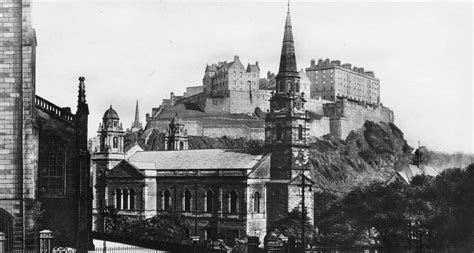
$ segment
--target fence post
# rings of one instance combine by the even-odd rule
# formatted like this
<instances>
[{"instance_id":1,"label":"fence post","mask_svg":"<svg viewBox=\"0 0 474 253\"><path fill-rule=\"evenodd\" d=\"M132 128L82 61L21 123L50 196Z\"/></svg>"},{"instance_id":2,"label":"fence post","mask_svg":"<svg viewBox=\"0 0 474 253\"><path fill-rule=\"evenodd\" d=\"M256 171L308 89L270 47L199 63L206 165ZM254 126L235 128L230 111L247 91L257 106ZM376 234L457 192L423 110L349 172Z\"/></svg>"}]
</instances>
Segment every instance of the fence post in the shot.
<instances>
[{"instance_id":1,"label":"fence post","mask_svg":"<svg viewBox=\"0 0 474 253\"><path fill-rule=\"evenodd\" d=\"M51 242L51 241L53 237L52 231L48 230L43 230L39 232L40 236L40 253L52 253Z\"/></svg>"},{"instance_id":2,"label":"fence post","mask_svg":"<svg viewBox=\"0 0 474 253\"><path fill-rule=\"evenodd\" d=\"M5 233L1 232L0 233L0 253L4 253L6 252L6 248L7 238Z\"/></svg>"}]
</instances>

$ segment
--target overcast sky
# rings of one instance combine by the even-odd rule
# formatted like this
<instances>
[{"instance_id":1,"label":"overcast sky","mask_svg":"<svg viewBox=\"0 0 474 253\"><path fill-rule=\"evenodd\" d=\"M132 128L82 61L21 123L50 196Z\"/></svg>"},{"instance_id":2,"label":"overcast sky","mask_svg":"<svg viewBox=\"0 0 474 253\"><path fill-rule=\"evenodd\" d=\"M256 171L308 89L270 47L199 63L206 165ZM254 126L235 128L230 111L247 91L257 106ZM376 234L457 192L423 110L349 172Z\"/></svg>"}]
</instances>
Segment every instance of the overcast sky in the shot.
<instances>
[{"instance_id":1,"label":"overcast sky","mask_svg":"<svg viewBox=\"0 0 474 253\"><path fill-rule=\"evenodd\" d=\"M226 60L231 62L234 55L239 55L243 63L259 61L263 78L268 70L277 73L286 11L286 1L154 1L57 1L33 0L33 23L37 36L37 94L61 106L76 107L78 76L85 76L88 103L90 107L89 134L94 136L105 110L111 105L116 109L125 128L130 127L133 119L136 99L139 100L141 121L145 124L145 114L161 104L162 98L168 98L171 91L181 95L187 86L201 85L205 64ZM474 152L472 58L473 29L472 18L473 7L471 2L450 3L444 2L322 2L292 1L291 12L298 68L308 68L311 59L327 58L340 60L373 71L381 81L381 102L395 111L395 124L401 128L411 146L416 146L418 140L430 149L449 152Z\"/></svg>"}]
</instances>

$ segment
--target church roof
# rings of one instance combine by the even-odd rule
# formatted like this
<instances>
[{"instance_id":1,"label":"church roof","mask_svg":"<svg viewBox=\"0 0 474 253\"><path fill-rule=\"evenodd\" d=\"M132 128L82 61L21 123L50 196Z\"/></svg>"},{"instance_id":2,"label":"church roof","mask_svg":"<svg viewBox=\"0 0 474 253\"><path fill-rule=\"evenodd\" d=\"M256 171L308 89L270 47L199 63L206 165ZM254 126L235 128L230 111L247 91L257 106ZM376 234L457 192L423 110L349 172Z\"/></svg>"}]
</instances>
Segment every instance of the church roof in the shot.
<instances>
[{"instance_id":1,"label":"church roof","mask_svg":"<svg viewBox=\"0 0 474 253\"><path fill-rule=\"evenodd\" d=\"M137 152L129 158L129 162L139 169L170 170L217 169L221 170L232 169L253 169L262 159L262 155L254 155L219 149L207 149L202 150L160 151L151 151Z\"/></svg>"},{"instance_id":2,"label":"church roof","mask_svg":"<svg viewBox=\"0 0 474 253\"><path fill-rule=\"evenodd\" d=\"M109 106L111 107L107 110L105 112L103 116L103 119L119 119L119 117L117 113L112 107L112 105Z\"/></svg>"}]
</instances>

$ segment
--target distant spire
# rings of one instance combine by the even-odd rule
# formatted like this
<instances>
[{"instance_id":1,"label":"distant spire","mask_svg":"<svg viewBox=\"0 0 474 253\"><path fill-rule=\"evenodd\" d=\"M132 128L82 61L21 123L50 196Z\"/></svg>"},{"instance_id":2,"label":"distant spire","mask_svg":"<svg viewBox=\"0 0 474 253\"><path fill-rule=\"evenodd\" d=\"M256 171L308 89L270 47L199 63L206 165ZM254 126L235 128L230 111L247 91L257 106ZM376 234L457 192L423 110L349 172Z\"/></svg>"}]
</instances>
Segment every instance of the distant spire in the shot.
<instances>
[{"instance_id":1,"label":"distant spire","mask_svg":"<svg viewBox=\"0 0 474 253\"><path fill-rule=\"evenodd\" d=\"M288 11L287 11L289 14L290 10L290 0L288 0L288 4L287 2L288 7Z\"/></svg>"},{"instance_id":2,"label":"distant spire","mask_svg":"<svg viewBox=\"0 0 474 253\"><path fill-rule=\"evenodd\" d=\"M79 77L79 83L78 100L78 104L81 104L86 103L85 87L84 80L85 82L85 78L83 77Z\"/></svg>"},{"instance_id":3,"label":"distant spire","mask_svg":"<svg viewBox=\"0 0 474 253\"><path fill-rule=\"evenodd\" d=\"M136 100L136 104L135 119L135 123L136 125L139 121L139 110L138 103L138 99Z\"/></svg>"}]
</instances>

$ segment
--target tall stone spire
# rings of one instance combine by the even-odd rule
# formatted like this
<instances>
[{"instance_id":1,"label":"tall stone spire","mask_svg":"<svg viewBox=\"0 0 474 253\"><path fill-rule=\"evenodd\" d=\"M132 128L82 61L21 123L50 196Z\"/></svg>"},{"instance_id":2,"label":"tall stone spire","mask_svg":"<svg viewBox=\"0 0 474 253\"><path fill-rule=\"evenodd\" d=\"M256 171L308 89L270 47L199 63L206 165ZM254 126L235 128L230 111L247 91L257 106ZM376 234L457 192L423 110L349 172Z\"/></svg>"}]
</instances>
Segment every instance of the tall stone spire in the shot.
<instances>
[{"instance_id":1,"label":"tall stone spire","mask_svg":"<svg viewBox=\"0 0 474 253\"><path fill-rule=\"evenodd\" d=\"M135 118L134 125L136 125L139 121L139 109L138 104L138 100L137 98L136 105Z\"/></svg>"},{"instance_id":2,"label":"tall stone spire","mask_svg":"<svg viewBox=\"0 0 474 253\"><path fill-rule=\"evenodd\" d=\"M136 103L135 117L130 130L132 132L137 132L141 130L142 129L142 125L139 118L139 113L138 100L137 98Z\"/></svg>"},{"instance_id":3,"label":"tall stone spire","mask_svg":"<svg viewBox=\"0 0 474 253\"><path fill-rule=\"evenodd\" d=\"M279 72L276 78L287 77L294 77L298 76L295 53L294 43L292 29L290 13L289 8L289 4L286 19L284 33L283 42L280 61Z\"/></svg>"}]
</instances>

